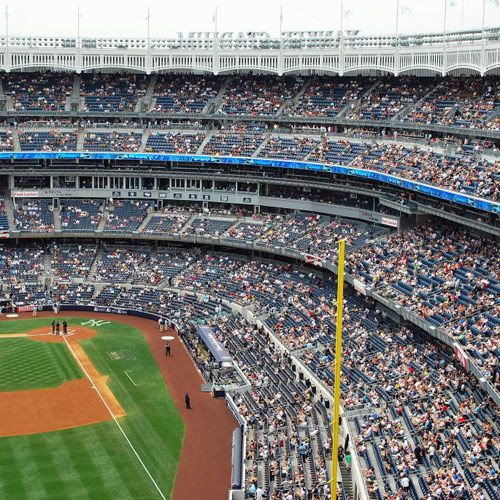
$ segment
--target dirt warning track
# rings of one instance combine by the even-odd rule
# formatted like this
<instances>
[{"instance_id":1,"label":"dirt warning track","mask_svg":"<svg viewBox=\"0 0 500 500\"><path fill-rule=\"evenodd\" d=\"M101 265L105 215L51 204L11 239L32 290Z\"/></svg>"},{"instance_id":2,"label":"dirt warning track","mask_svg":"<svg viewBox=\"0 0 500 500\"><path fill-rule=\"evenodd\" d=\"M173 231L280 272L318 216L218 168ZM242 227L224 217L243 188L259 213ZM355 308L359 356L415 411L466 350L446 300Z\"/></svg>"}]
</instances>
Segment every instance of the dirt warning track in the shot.
<instances>
[{"instance_id":1,"label":"dirt warning track","mask_svg":"<svg viewBox=\"0 0 500 500\"><path fill-rule=\"evenodd\" d=\"M116 418L123 417L125 412L107 385L108 377L100 374L79 344L79 340L90 338L96 334L95 330L88 328L71 326L71 334L65 338L71 346L71 352L82 365L89 374L93 383L86 377L64 383L58 387L52 388L4 392L0 392L0 407L2 411L0 422L0 437L24 435L61 430L111 420L112 416L99 396L93 384L97 387ZM32 340L43 342L65 342L63 336L51 335L50 327L33 330L27 333L2 335L0 339L12 337L28 337Z\"/></svg>"}]
</instances>

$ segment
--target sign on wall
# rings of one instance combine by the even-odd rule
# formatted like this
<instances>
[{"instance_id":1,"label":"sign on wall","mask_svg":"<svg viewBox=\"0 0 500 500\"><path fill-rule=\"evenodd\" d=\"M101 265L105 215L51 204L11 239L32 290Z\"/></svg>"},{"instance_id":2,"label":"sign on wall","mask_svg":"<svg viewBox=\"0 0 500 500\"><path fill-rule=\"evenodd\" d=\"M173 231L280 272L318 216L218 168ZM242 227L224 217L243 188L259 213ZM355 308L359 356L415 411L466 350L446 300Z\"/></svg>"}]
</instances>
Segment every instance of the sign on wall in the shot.
<instances>
[{"instance_id":1,"label":"sign on wall","mask_svg":"<svg viewBox=\"0 0 500 500\"><path fill-rule=\"evenodd\" d=\"M15 198L35 198L39 197L39 195L38 191L13 191L12 193L12 197Z\"/></svg>"}]
</instances>

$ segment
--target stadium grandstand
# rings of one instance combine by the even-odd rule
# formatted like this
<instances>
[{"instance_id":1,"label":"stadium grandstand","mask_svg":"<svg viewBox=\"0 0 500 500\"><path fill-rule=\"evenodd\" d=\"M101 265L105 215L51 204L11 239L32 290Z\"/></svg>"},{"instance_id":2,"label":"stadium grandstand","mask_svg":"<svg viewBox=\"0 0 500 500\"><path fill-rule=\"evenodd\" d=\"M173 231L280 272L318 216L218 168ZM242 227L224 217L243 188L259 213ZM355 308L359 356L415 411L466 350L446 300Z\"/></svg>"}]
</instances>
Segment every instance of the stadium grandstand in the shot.
<instances>
[{"instance_id":1,"label":"stadium grandstand","mask_svg":"<svg viewBox=\"0 0 500 500\"><path fill-rule=\"evenodd\" d=\"M224 485L230 500L425 499L499 500L500 492L500 27L415 35L369 36L354 32L281 32L279 38L260 33L221 36L216 32L176 38L4 37L0 42L0 316L9 311L96 311L165 320L179 335L203 379L202 389L225 401L236 421L231 450L231 476ZM335 360L338 277L345 264L342 358ZM340 446L334 450L335 368L340 365ZM339 259L338 240L345 241L345 263ZM332 484L334 466L338 484Z\"/></svg>"}]
</instances>

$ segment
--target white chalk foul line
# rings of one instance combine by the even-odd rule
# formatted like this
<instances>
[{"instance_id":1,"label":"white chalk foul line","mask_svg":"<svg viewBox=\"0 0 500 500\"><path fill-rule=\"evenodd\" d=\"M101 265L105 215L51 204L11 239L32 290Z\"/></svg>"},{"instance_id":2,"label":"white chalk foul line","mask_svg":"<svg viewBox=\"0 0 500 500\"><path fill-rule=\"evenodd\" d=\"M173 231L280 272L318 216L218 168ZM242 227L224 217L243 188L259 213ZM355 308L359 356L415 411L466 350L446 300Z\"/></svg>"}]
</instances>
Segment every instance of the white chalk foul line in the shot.
<instances>
[{"instance_id":1,"label":"white chalk foul line","mask_svg":"<svg viewBox=\"0 0 500 500\"><path fill-rule=\"evenodd\" d=\"M127 375L127 376L134 386L138 387L138 386L130 376L128 372L126 371L123 372Z\"/></svg>"},{"instance_id":2,"label":"white chalk foul line","mask_svg":"<svg viewBox=\"0 0 500 500\"><path fill-rule=\"evenodd\" d=\"M67 339L63 337L64 341L71 352L73 356L77 361L81 368L103 402L108 411L128 444L140 463L143 468L152 482L154 486L163 500L167 500L165 496L154 479L126 434L109 406L102 395L89 374L84 367L80 360L76 355L70 344L68 343Z\"/></svg>"}]
</instances>

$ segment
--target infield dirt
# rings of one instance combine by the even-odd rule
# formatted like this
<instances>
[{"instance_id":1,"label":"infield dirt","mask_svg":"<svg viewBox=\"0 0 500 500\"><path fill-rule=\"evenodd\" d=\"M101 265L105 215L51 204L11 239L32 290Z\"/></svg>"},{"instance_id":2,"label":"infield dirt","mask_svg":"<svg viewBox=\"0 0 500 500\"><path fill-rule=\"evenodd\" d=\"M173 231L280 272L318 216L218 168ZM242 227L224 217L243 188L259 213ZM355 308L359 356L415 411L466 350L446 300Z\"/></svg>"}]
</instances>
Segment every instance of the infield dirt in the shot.
<instances>
[{"instance_id":1,"label":"infield dirt","mask_svg":"<svg viewBox=\"0 0 500 500\"><path fill-rule=\"evenodd\" d=\"M125 412L107 385L108 377L100 374L79 344L79 340L88 339L97 334L94 329L78 326L70 326L71 334L66 337L59 335L52 335L50 327L37 329L26 333L2 335L2 338L17 337L27 337L34 341L45 342L61 342L67 341L74 356L89 375L93 383L86 377L66 382L55 388L0 392L0 408L2 408L2 417L0 421L0 437L24 435L61 430L111 420L113 417L96 390L96 387L115 417L119 418L125 416Z\"/></svg>"}]
</instances>

